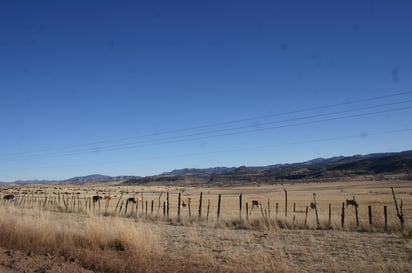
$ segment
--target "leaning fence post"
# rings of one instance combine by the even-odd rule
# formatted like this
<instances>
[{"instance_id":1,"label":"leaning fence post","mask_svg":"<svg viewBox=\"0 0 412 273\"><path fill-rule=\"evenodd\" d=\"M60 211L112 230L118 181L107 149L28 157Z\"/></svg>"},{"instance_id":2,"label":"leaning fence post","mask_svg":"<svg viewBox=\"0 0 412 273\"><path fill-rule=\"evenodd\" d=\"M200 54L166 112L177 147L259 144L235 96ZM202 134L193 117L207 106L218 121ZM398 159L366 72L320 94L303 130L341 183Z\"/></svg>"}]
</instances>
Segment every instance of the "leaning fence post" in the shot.
<instances>
[{"instance_id":1,"label":"leaning fence post","mask_svg":"<svg viewBox=\"0 0 412 273\"><path fill-rule=\"evenodd\" d=\"M402 206L402 199L401 202L400 208L399 210L395 194L393 187L391 187L393 197L397 213L397 215L401 223L403 229L404 222Z\"/></svg>"},{"instance_id":2,"label":"leaning fence post","mask_svg":"<svg viewBox=\"0 0 412 273\"><path fill-rule=\"evenodd\" d=\"M359 221L358 212L358 208L359 207L355 206L355 215L356 219L357 227L359 227Z\"/></svg>"}]
</instances>

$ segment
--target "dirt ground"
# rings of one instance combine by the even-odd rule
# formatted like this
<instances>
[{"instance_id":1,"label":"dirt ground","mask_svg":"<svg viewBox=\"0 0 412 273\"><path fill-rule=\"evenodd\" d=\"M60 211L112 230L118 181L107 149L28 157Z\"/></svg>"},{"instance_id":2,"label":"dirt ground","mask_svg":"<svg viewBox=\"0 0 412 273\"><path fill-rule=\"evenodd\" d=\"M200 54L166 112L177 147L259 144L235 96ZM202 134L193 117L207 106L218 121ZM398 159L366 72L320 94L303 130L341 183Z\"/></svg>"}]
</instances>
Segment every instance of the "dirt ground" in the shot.
<instances>
[{"instance_id":1,"label":"dirt ground","mask_svg":"<svg viewBox=\"0 0 412 273\"><path fill-rule=\"evenodd\" d=\"M0 247L0 273L69 273L89 273L93 272L86 269L79 265L77 260L67 260L63 257L54 257L50 255L43 256L30 253L24 253L20 251L10 250Z\"/></svg>"}]
</instances>

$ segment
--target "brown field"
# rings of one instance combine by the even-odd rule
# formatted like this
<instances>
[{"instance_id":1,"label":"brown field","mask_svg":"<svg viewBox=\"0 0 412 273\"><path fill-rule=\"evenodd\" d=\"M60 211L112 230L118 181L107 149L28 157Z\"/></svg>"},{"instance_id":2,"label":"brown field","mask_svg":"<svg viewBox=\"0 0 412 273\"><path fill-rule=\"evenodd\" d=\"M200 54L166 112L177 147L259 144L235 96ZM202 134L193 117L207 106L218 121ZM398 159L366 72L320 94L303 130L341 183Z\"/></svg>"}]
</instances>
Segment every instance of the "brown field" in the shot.
<instances>
[{"instance_id":1,"label":"brown field","mask_svg":"<svg viewBox=\"0 0 412 273\"><path fill-rule=\"evenodd\" d=\"M71 185L34 185L1 188L2 194L15 194L15 200L2 200L0 207L0 246L5 249L0 256L0 264L15 272L89 272L85 269L97 272L412 272L412 183L408 181L361 181L212 188L143 186L120 186L115 184ZM345 207L345 220L343 228L341 221L342 203L354 196L359 204L357 224L355 207ZM402 203L405 224L401 226L396 211L390 186L395 190L398 206ZM191 198L190 206L181 207L178 218L178 194L183 198ZM306 208L313 200L315 192L319 224L317 224L315 210ZM112 197L93 203L91 197L95 195ZM251 210L251 200L258 200L262 207ZM126 204L126 200L132 196L139 202ZM221 197L220 215L218 219L218 197L220 193ZM384 206L387 206L387 227L384 220ZM372 224L370 224L368 205L372 208ZM285 196L284 187L287 191L288 199L286 216ZM200 193L202 193L201 217L199 213ZM239 207L239 195L242 194L242 212ZM169 192L168 216L165 204ZM246 202L250 212L246 215ZM329 204L331 209L331 216L329 219Z\"/></svg>"}]
</instances>

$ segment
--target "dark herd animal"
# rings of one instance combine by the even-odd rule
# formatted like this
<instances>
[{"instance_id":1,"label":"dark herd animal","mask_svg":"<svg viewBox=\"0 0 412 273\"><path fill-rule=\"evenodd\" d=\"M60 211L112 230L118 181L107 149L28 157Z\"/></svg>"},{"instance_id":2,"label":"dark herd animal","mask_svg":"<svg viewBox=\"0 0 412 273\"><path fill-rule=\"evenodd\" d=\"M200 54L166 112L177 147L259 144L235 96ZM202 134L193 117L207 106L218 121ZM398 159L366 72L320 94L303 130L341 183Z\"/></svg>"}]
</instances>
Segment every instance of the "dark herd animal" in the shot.
<instances>
[{"instance_id":1,"label":"dark herd animal","mask_svg":"<svg viewBox=\"0 0 412 273\"><path fill-rule=\"evenodd\" d=\"M92 199L94 203L95 203L102 199L102 196L93 196Z\"/></svg>"},{"instance_id":2,"label":"dark herd animal","mask_svg":"<svg viewBox=\"0 0 412 273\"><path fill-rule=\"evenodd\" d=\"M260 204L258 200L252 200L252 209L255 207L260 208Z\"/></svg>"},{"instance_id":3,"label":"dark herd animal","mask_svg":"<svg viewBox=\"0 0 412 273\"><path fill-rule=\"evenodd\" d=\"M346 206L347 208L349 204L350 205L356 208L360 207L359 206L359 205L355 199L347 199L346 202Z\"/></svg>"},{"instance_id":4,"label":"dark herd animal","mask_svg":"<svg viewBox=\"0 0 412 273\"><path fill-rule=\"evenodd\" d=\"M135 198L133 197L131 197L127 199L127 203L135 203L136 205L137 202Z\"/></svg>"},{"instance_id":5,"label":"dark herd animal","mask_svg":"<svg viewBox=\"0 0 412 273\"><path fill-rule=\"evenodd\" d=\"M12 194L8 194L4 196L3 199L6 200L14 200L14 197L16 197Z\"/></svg>"}]
</instances>

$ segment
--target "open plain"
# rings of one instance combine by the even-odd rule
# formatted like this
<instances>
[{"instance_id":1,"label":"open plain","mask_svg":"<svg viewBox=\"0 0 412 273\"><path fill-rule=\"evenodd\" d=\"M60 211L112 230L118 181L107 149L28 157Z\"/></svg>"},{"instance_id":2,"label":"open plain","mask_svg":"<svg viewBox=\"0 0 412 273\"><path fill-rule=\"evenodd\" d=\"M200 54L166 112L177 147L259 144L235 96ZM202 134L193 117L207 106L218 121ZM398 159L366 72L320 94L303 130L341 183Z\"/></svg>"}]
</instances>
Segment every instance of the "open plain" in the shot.
<instances>
[{"instance_id":1,"label":"open plain","mask_svg":"<svg viewBox=\"0 0 412 273\"><path fill-rule=\"evenodd\" d=\"M238 187L194 187L124 186L114 183L62 185L58 184L14 186L3 186L2 195L13 194L15 200L2 200L0 209L1 247L0 264L13 272L54 272L58 269L74 272L308 272L412 272L412 185L410 181L394 180L370 181L361 180L336 182L263 185L253 185ZM355 198L360 207L346 206L346 200ZM179 200L191 200L184 206L178 206ZM391 187L393 187L398 207L397 212ZM259 207L252 207L252 200L258 201ZM405 224L401 224L398 213L402 214ZM93 202L93 196L102 197ZM133 197L136 203L126 201ZM309 206L316 202L316 209ZM342 212L345 220L342 225Z\"/></svg>"}]
</instances>

